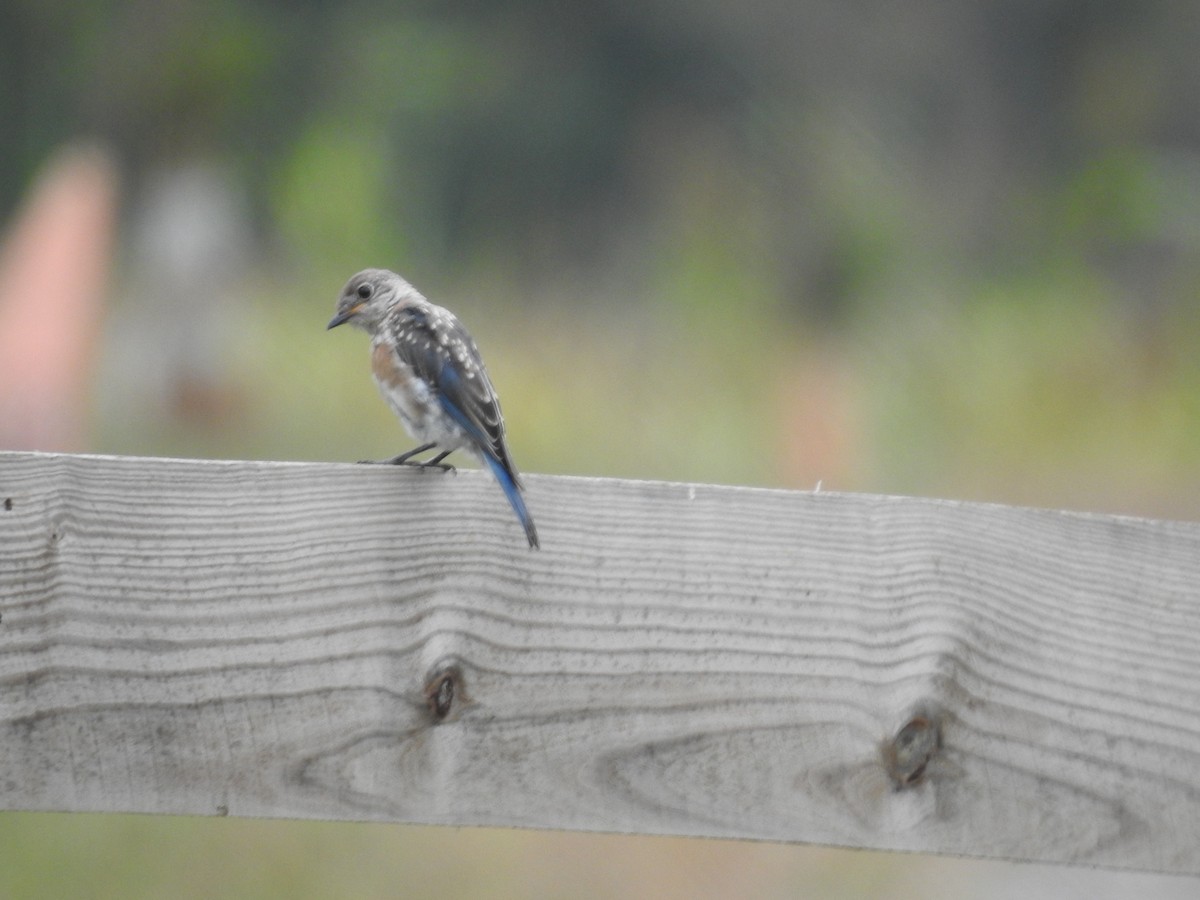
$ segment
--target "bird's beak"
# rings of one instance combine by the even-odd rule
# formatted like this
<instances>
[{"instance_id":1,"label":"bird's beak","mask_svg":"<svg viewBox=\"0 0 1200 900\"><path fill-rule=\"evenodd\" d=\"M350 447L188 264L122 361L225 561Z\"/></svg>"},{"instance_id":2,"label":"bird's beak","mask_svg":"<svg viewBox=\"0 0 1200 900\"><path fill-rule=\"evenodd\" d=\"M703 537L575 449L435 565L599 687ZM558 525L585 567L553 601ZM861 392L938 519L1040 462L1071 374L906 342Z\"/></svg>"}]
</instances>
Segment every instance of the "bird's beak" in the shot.
<instances>
[{"instance_id":1,"label":"bird's beak","mask_svg":"<svg viewBox=\"0 0 1200 900\"><path fill-rule=\"evenodd\" d=\"M345 323L359 312L363 304L359 304L340 312L331 319L327 326L327 330L331 329Z\"/></svg>"}]
</instances>

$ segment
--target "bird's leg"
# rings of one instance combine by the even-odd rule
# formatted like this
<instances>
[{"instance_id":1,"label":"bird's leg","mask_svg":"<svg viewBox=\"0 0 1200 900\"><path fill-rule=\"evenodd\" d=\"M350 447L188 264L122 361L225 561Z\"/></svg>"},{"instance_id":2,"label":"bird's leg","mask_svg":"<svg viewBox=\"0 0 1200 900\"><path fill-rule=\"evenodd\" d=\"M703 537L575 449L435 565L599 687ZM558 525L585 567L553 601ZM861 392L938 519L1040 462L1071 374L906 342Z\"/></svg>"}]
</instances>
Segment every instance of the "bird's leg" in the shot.
<instances>
[{"instance_id":1,"label":"bird's leg","mask_svg":"<svg viewBox=\"0 0 1200 900\"><path fill-rule=\"evenodd\" d=\"M431 442L417 447L393 457L382 460L360 460L359 464L402 465L402 464L415 465L421 465L417 462L410 462L411 457L432 449L437 445Z\"/></svg>"},{"instance_id":2,"label":"bird's leg","mask_svg":"<svg viewBox=\"0 0 1200 900\"><path fill-rule=\"evenodd\" d=\"M450 472L456 472L456 468L451 464L444 463L441 461L450 454L453 450L447 450L442 452L428 461L420 464L424 467L435 467Z\"/></svg>"},{"instance_id":3,"label":"bird's leg","mask_svg":"<svg viewBox=\"0 0 1200 900\"><path fill-rule=\"evenodd\" d=\"M445 451L428 461L413 460L413 457L430 450L436 447L436 443L431 442L417 447L393 457L383 460L359 460L360 464L405 465L417 467L422 469L431 468L438 468L444 471L455 471L455 466L440 462L452 451Z\"/></svg>"},{"instance_id":4,"label":"bird's leg","mask_svg":"<svg viewBox=\"0 0 1200 900\"><path fill-rule=\"evenodd\" d=\"M431 442L422 445L383 461L384 464L399 465L423 466L427 464L412 458L418 455L434 448L437 444Z\"/></svg>"}]
</instances>

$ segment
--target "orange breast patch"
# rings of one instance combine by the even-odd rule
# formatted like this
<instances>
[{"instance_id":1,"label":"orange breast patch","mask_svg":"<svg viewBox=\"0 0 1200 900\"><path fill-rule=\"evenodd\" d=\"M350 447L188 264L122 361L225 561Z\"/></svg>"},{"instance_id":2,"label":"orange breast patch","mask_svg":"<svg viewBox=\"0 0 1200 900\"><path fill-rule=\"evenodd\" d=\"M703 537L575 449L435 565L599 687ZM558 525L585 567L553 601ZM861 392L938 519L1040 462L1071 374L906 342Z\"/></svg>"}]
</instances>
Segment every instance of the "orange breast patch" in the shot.
<instances>
[{"instance_id":1,"label":"orange breast patch","mask_svg":"<svg viewBox=\"0 0 1200 900\"><path fill-rule=\"evenodd\" d=\"M405 390L413 376L407 368L398 363L395 355L387 345L381 343L374 346L372 351L371 362L373 373L380 384L397 391Z\"/></svg>"}]
</instances>

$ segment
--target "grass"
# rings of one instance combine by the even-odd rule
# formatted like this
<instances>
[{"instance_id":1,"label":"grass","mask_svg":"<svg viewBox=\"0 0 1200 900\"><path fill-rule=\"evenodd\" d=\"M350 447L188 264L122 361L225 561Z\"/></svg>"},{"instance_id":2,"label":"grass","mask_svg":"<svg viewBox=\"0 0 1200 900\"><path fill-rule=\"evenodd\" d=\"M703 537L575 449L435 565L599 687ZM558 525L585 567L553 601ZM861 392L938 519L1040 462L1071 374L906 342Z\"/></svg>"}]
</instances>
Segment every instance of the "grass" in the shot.
<instances>
[{"instance_id":1,"label":"grass","mask_svg":"<svg viewBox=\"0 0 1200 900\"><path fill-rule=\"evenodd\" d=\"M674 302L647 304L593 297L567 306L454 289L446 300L476 335L501 395L513 453L524 471L801 487L923 494L1188 516L1197 510L1178 489L1194 485L1200 465L1200 358L1192 351L1200 334L1200 312L1168 310L1151 319L1119 301L1109 287L1085 273L1061 273L1032 280L966 285L953 291L956 302L898 299L892 315L853 321L837 331L812 331L770 307L697 309L681 316ZM332 279L324 290L246 288L247 302L231 305L232 325L210 406L130 400L128 388L101 387L96 445L106 452L319 460L379 459L412 445L370 382L365 335L324 329L337 285ZM140 382L159 386L172 378L159 375Z\"/></svg>"}]
</instances>

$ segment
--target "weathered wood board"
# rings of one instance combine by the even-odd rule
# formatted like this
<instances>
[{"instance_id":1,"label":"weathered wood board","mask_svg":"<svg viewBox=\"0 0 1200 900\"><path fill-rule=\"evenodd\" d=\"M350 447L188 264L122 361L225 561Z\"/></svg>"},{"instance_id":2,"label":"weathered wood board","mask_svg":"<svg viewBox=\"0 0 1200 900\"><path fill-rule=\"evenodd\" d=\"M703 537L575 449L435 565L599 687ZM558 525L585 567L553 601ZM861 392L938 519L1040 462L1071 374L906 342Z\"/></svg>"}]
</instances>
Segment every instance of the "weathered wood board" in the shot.
<instances>
[{"instance_id":1,"label":"weathered wood board","mask_svg":"<svg viewBox=\"0 0 1200 900\"><path fill-rule=\"evenodd\" d=\"M498 488L487 476L348 465L148 459L0 453L0 809L217 814L496 825L753 838L1200 873L1200 525L921 499L540 476L526 478L544 549L531 551Z\"/></svg>"}]
</instances>

